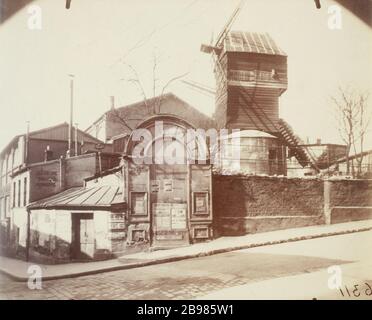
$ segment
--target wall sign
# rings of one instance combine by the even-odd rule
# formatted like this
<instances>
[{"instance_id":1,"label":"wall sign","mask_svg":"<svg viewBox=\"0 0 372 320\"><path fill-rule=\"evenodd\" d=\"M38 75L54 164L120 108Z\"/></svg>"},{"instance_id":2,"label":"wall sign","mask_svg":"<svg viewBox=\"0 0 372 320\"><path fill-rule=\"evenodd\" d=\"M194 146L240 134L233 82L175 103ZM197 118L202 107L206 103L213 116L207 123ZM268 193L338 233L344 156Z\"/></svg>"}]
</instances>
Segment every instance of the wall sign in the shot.
<instances>
[{"instance_id":1,"label":"wall sign","mask_svg":"<svg viewBox=\"0 0 372 320\"><path fill-rule=\"evenodd\" d=\"M126 233L124 232L110 232L112 233L108 233L107 238L110 240L121 240L125 238L126 237Z\"/></svg>"},{"instance_id":2,"label":"wall sign","mask_svg":"<svg viewBox=\"0 0 372 320\"><path fill-rule=\"evenodd\" d=\"M196 214L209 214L208 211L208 192L196 192L194 193L193 194L193 213Z\"/></svg>"},{"instance_id":3,"label":"wall sign","mask_svg":"<svg viewBox=\"0 0 372 320\"><path fill-rule=\"evenodd\" d=\"M131 213L134 215L147 215L147 196L146 192L131 192Z\"/></svg>"},{"instance_id":4,"label":"wall sign","mask_svg":"<svg viewBox=\"0 0 372 320\"><path fill-rule=\"evenodd\" d=\"M176 229L187 229L186 216L187 209L185 204L173 204L171 212L171 227L173 230Z\"/></svg>"},{"instance_id":5,"label":"wall sign","mask_svg":"<svg viewBox=\"0 0 372 320\"><path fill-rule=\"evenodd\" d=\"M160 191L160 181L158 180L151 180L151 193L156 193Z\"/></svg>"},{"instance_id":6,"label":"wall sign","mask_svg":"<svg viewBox=\"0 0 372 320\"><path fill-rule=\"evenodd\" d=\"M110 240L121 240L125 238L126 237L125 228L125 221L124 214L118 213L111 213L109 217L109 231L107 237Z\"/></svg>"},{"instance_id":7,"label":"wall sign","mask_svg":"<svg viewBox=\"0 0 372 320\"><path fill-rule=\"evenodd\" d=\"M207 227L195 227L193 231L194 231L194 238L199 239L204 239L209 237L209 228Z\"/></svg>"},{"instance_id":8,"label":"wall sign","mask_svg":"<svg viewBox=\"0 0 372 320\"><path fill-rule=\"evenodd\" d=\"M171 179L164 179L163 182L163 190L166 192L173 192L173 180Z\"/></svg>"},{"instance_id":9,"label":"wall sign","mask_svg":"<svg viewBox=\"0 0 372 320\"><path fill-rule=\"evenodd\" d=\"M183 232L177 231L179 232L165 231L159 231L155 233L156 240L166 240L183 240L185 237L185 233Z\"/></svg>"},{"instance_id":10,"label":"wall sign","mask_svg":"<svg viewBox=\"0 0 372 320\"><path fill-rule=\"evenodd\" d=\"M155 217L155 223L156 229L160 230L162 229L169 230L171 227L171 204L169 203L154 203L153 206L153 210Z\"/></svg>"}]
</instances>

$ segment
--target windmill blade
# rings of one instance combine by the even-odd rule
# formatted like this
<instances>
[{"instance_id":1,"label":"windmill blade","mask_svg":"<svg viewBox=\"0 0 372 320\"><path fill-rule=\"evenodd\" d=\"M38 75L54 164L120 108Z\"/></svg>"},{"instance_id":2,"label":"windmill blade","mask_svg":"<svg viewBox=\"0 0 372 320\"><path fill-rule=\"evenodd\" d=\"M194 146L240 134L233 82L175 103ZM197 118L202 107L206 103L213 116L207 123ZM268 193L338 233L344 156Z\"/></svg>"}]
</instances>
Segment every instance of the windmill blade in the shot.
<instances>
[{"instance_id":1,"label":"windmill blade","mask_svg":"<svg viewBox=\"0 0 372 320\"><path fill-rule=\"evenodd\" d=\"M214 33L212 30L211 35L210 45L212 46L213 45L214 37Z\"/></svg>"},{"instance_id":2,"label":"windmill blade","mask_svg":"<svg viewBox=\"0 0 372 320\"><path fill-rule=\"evenodd\" d=\"M185 79L180 81L182 82L193 88L195 88L206 93L211 95L214 97L216 93L214 89L205 85L201 83L195 82L197 81L189 80Z\"/></svg>"},{"instance_id":3,"label":"windmill blade","mask_svg":"<svg viewBox=\"0 0 372 320\"><path fill-rule=\"evenodd\" d=\"M232 26L236 19L239 15L246 2L246 0L241 0L239 4L235 9L230 17L222 30L219 34L216 41L215 46L216 47L218 47L220 44L223 38L230 30Z\"/></svg>"},{"instance_id":4,"label":"windmill blade","mask_svg":"<svg viewBox=\"0 0 372 320\"><path fill-rule=\"evenodd\" d=\"M227 33L228 33L243 7L246 1L247 0L241 0L239 4L235 9L225 25L222 30L219 34L216 41L214 45L213 44L213 35L211 41L210 45L202 44L200 50L205 53L209 54L213 53L217 53L221 50L219 48L222 40Z\"/></svg>"}]
</instances>

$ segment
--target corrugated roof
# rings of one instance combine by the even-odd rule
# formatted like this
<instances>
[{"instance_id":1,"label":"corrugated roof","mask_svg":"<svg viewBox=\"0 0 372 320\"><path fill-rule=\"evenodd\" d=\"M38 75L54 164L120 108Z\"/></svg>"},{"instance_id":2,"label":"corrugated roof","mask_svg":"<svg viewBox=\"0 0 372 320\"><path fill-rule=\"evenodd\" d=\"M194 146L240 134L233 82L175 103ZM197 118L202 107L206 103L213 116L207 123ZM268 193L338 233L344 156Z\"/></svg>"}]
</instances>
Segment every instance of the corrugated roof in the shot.
<instances>
[{"instance_id":1,"label":"corrugated roof","mask_svg":"<svg viewBox=\"0 0 372 320\"><path fill-rule=\"evenodd\" d=\"M84 187L72 188L47 198L32 203L27 207L30 209L71 209L75 210L84 209L103 209L108 210L118 208L125 208L126 204L123 199L122 189L116 186L99 186L86 188Z\"/></svg>"},{"instance_id":2,"label":"corrugated roof","mask_svg":"<svg viewBox=\"0 0 372 320\"><path fill-rule=\"evenodd\" d=\"M224 50L230 52L244 52L264 54L273 55L277 55L286 56L286 53L278 47L274 41L268 33L243 32L241 31L230 31L226 36L224 40Z\"/></svg>"}]
</instances>

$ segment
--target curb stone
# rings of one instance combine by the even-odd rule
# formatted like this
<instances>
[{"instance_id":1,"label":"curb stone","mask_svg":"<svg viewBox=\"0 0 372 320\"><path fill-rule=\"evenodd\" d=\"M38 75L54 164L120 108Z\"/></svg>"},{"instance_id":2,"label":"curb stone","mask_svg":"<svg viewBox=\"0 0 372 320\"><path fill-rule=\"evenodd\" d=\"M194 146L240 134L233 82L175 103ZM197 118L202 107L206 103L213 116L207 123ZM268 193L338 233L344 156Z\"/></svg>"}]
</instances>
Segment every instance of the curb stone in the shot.
<instances>
[{"instance_id":1,"label":"curb stone","mask_svg":"<svg viewBox=\"0 0 372 320\"><path fill-rule=\"evenodd\" d=\"M110 267L68 274L42 277L42 281L46 281L80 277L109 272L143 267L147 266L179 261L184 260L209 256L228 252L235 251L257 247L300 241L346 234L368 231L372 230L372 227L366 227L364 228L347 230L324 233L291 238L264 242L260 243L253 243L244 245L234 246L226 248L216 249L204 252L200 252L193 254L188 254L181 256L173 256L157 259L152 259ZM0 273L6 274L9 277L15 281L20 282L27 282L29 277L20 277L6 270L0 268Z\"/></svg>"}]
</instances>

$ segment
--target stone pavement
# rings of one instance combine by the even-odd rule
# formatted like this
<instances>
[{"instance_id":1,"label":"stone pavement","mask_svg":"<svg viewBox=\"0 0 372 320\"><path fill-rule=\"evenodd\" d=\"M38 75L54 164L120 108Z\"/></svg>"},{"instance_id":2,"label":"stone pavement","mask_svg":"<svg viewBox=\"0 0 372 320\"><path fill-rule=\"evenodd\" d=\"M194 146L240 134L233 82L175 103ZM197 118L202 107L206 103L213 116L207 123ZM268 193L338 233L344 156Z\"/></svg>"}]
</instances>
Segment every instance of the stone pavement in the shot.
<instances>
[{"instance_id":1,"label":"stone pavement","mask_svg":"<svg viewBox=\"0 0 372 320\"><path fill-rule=\"evenodd\" d=\"M340 289L334 288L329 288L327 285L330 275L326 269L302 274L294 275L245 284L226 288L203 295L201 295L196 299L207 300L260 300L264 299L273 300L311 300L315 298L318 300L326 299L339 300L347 299L360 300L372 300L372 280L371 276L372 264L370 261L363 264L356 262L342 266L342 284Z\"/></svg>"},{"instance_id":2,"label":"stone pavement","mask_svg":"<svg viewBox=\"0 0 372 320\"><path fill-rule=\"evenodd\" d=\"M255 247L316 238L349 233L361 231L372 230L372 220L359 221L343 223L331 225L323 225L281 230L235 237L222 237L209 242L196 244L185 247L166 250L161 250L150 252L143 252L124 256L118 259L95 262L75 263L71 263L60 265L43 265L37 264L41 267L43 280L51 280L55 279L76 277L106 272L140 267L157 264L205 256L237 250ZM29 266L35 264L4 257L0 257L0 271L18 281L28 281L28 275L27 271Z\"/></svg>"},{"instance_id":3,"label":"stone pavement","mask_svg":"<svg viewBox=\"0 0 372 320\"><path fill-rule=\"evenodd\" d=\"M305 299L315 299L366 300L372 300L372 231L316 239L295 243L286 243L279 245L260 247L239 251L243 253L256 254L270 254L292 256L302 259L301 255L305 254L308 259L312 258L335 260L326 268L319 268L315 270L304 269L302 273L272 278L267 280L251 282L239 286L226 288L199 296L198 299L215 300L246 299L250 300L269 299L275 300L280 299L290 300ZM337 273L340 277L340 288L335 288L334 277ZM313 261L305 266L317 264Z\"/></svg>"},{"instance_id":4,"label":"stone pavement","mask_svg":"<svg viewBox=\"0 0 372 320\"><path fill-rule=\"evenodd\" d=\"M229 252L173 262L79 277L43 281L41 290L31 290L26 282L17 282L5 275L0 275L0 299L154 299L159 300L222 297L228 299L238 292L237 298L243 299L259 297L272 298L281 293L283 297L327 298L329 294L327 283L330 276L327 271L330 266L339 266L342 270L344 284L347 284L351 294L355 289L354 285L358 284L361 298L365 298L365 282L372 284L371 264L372 260L372 230L333 236L316 238L304 241L295 241ZM335 298L344 299L339 292L334 291Z\"/></svg>"}]
</instances>

